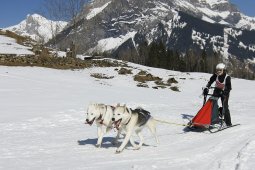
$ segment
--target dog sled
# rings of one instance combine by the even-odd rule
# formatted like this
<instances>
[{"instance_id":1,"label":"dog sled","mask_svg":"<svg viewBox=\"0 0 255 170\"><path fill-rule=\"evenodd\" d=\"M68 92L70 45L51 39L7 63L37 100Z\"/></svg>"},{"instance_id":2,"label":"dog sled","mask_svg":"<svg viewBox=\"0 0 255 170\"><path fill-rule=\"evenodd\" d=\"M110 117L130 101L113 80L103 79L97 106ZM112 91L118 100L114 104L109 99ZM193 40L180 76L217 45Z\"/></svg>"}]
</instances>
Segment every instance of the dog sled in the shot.
<instances>
[{"instance_id":1,"label":"dog sled","mask_svg":"<svg viewBox=\"0 0 255 170\"><path fill-rule=\"evenodd\" d=\"M204 99L203 106L188 124L187 127L191 130L197 131L202 130L207 130L211 133L215 133L234 126L241 125L239 124L235 124L230 126L226 126L226 124L224 120L224 108L218 106L218 99L222 96L216 96L212 94L206 94L208 95L204 95ZM207 101L207 96L210 96L208 100Z\"/></svg>"}]
</instances>

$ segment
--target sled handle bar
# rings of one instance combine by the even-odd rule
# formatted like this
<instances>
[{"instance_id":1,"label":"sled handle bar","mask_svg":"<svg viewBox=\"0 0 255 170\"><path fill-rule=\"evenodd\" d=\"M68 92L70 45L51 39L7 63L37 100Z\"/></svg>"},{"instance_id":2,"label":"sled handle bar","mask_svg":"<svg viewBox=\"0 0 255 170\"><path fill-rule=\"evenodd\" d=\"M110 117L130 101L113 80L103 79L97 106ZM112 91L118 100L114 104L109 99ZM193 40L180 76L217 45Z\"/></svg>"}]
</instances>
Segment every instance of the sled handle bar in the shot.
<instances>
[{"instance_id":1,"label":"sled handle bar","mask_svg":"<svg viewBox=\"0 0 255 170\"><path fill-rule=\"evenodd\" d=\"M208 94L205 96L209 96L218 97L222 97L220 95L218 96L212 94Z\"/></svg>"},{"instance_id":2,"label":"sled handle bar","mask_svg":"<svg viewBox=\"0 0 255 170\"><path fill-rule=\"evenodd\" d=\"M209 89L215 89L217 87L203 87L202 89L208 88Z\"/></svg>"},{"instance_id":3,"label":"sled handle bar","mask_svg":"<svg viewBox=\"0 0 255 170\"><path fill-rule=\"evenodd\" d=\"M221 97L222 96L218 96L211 94L208 94L204 95L203 107L204 106L206 102L207 96L217 97ZM215 89L217 87L206 87L210 89ZM202 88L203 90L205 89L203 88Z\"/></svg>"},{"instance_id":4,"label":"sled handle bar","mask_svg":"<svg viewBox=\"0 0 255 170\"><path fill-rule=\"evenodd\" d=\"M207 97L208 96L219 98L222 96L218 96L211 94L206 94L208 95L204 95L203 107L205 105Z\"/></svg>"}]
</instances>

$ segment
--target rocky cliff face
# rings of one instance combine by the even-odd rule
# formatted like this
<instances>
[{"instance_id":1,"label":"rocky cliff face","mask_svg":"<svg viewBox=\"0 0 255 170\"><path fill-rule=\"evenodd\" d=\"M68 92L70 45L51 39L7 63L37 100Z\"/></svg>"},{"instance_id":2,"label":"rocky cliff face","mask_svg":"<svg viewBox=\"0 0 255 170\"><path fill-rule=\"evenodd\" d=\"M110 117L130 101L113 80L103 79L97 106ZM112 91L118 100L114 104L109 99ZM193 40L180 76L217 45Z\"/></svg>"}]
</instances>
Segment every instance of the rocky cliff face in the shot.
<instances>
[{"instance_id":1,"label":"rocky cliff face","mask_svg":"<svg viewBox=\"0 0 255 170\"><path fill-rule=\"evenodd\" d=\"M233 5L227 0L155 0L148 1L138 0L95 0L86 6L79 16L79 22L74 26L69 26L57 36L57 42L63 49L68 47L73 40L78 46L78 52L82 53L105 52L112 54L121 53L121 51L129 49L134 52L144 41L148 44L159 41L163 42L167 48L176 49L182 53L189 49L201 50L205 49L208 52L220 52L226 59L230 56L243 60L249 59L249 61L254 60L255 54L255 19L244 15Z\"/></svg>"}]
</instances>

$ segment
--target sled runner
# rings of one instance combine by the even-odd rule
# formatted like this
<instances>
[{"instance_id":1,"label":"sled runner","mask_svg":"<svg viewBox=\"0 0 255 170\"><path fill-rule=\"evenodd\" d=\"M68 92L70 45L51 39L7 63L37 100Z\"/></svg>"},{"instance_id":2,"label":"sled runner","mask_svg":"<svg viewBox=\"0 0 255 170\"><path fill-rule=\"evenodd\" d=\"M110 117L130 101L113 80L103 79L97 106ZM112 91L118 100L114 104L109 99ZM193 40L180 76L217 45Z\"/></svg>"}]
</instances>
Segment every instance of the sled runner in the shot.
<instances>
[{"instance_id":1,"label":"sled runner","mask_svg":"<svg viewBox=\"0 0 255 170\"><path fill-rule=\"evenodd\" d=\"M218 98L219 100L220 96L215 96L211 94L207 94L210 96L208 100L206 102L207 95L204 95L204 102L203 106L198 112L194 118L188 123L188 127L192 130L196 130L201 129L207 130L212 133L217 133L215 132L221 131L225 129L239 125L241 124L237 124L230 126L226 126L225 122L224 121L224 110L223 108L218 106Z\"/></svg>"},{"instance_id":2,"label":"sled runner","mask_svg":"<svg viewBox=\"0 0 255 170\"><path fill-rule=\"evenodd\" d=\"M220 131L222 131L226 129L234 127L239 125L241 124L233 124L235 125L227 126L223 126L220 128L210 128L208 129L210 133L216 133Z\"/></svg>"}]
</instances>

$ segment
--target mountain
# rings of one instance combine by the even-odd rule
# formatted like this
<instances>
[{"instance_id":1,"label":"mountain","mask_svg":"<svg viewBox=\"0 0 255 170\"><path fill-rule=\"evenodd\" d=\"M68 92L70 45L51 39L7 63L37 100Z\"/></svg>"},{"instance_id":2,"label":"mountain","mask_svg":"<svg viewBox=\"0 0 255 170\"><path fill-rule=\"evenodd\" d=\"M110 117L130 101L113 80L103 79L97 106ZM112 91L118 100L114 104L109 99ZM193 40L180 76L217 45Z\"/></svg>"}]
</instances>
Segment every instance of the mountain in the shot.
<instances>
[{"instance_id":1,"label":"mountain","mask_svg":"<svg viewBox=\"0 0 255 170\"><path fill-rule=\"evenodd\" d=\"M4 30L8 30L16 33L23 36L28 36L37 41L43 42L47 42L48 40L52 38L52 35L56 35L56 33L58 33L63 30L63 29L67 24L67 22L61 21L53 21L49 20L42 16L37 14L32 14L34 15L27 15L26 19L22 21L18 24L17 25L5 28L4 29Z\"/></svg>"},{"instance_id":2,"label":"mountain","mask_svg":"<svg viewBox=\"0 0 255 170\"><path fill-rule=\"evenodd\" d=\"M227 0L153 0L149 1L135 0L94 0L84 8L78 17L79 21L75 26L70 26L64 29L56 38L60 47L65 48L69 47L74 40L78 47L78 52L83 53L101 53L106 52L117 58L123 58L123 54L132 53L130 54L140 56L139 50L144 43L149 45L153 42L163 42L168 49L174 49L183 54L190 49L198 51L204 50L208 53L220 53L226 60L230 57L236 58L242 62L247 61L254 61L255 53L255 19L244 15L233 5Z\"/></svg>"}]
</instances>

